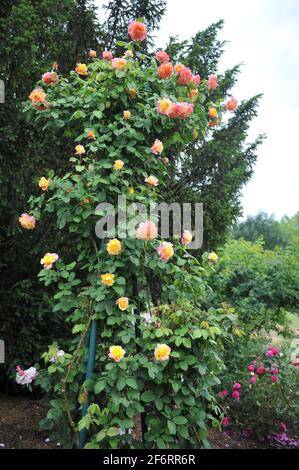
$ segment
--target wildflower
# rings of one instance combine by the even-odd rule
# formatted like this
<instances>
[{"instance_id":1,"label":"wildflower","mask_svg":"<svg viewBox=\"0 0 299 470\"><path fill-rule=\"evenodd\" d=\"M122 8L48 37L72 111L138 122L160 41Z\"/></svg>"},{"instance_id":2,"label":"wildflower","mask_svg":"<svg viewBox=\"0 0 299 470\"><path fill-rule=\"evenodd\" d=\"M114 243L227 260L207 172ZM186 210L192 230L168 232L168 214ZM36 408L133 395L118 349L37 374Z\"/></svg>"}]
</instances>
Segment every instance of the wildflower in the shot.
<instances>
[{"instance_id":1,"label":"wildflower","mask_svg":"<svg viewBox=\"0 0 299 470\"><path fill-rule=\"evenodd\" d=\"M116 303L118 306L120 310L124 311L128 309L129 303L129 299L126 297L122 297L118 299L117 299Z\"/></svg>"},{"instance_id":2,"label":"wildflower","mask_svg":"<svg viewBox=\"0 0 299 470\"><path fill-rule=\"evenodd\" d=\"M164 51L162 50L160 50L156 52L155 57L157 61L161 63L168 62L169 62L170 58L168 54Z\"/></svg>"},{"instance_id":3,"label":"wildflower","mask_svg":"<svg viewBox=\"0 0 299 470\"><path fill-rule=\"evenodd\" d=\"M190 244L192 241L193 237L192 233L188 230L185 230L182 235L181 242L181 244L186 245Z\"/></svg>"},{"instance_id":4,"label":"wildflower","mask_svg":"<svg viewBox=\"0 0 299 470\"><path fill-rule=\"evenodd\" d=\"M147 222L140 223L137 229L136 234L138 239L143 240L152 240L156 238L158 233L158 231L157 227L154 222L150 221L145 221Z\"/></svg>"},{"instance_id":5,"label":"wildflower","mask_svg":"<svg viewBox=\"0 0 299 470\"><path fill-rule=\"evenodd\" d=\"M106 285L110 287L114 284L115 280L115 276L114 274L106 273L101 275L101 280L104 285Z\"/></svg>"},{"instance_id":6,"label":"wildflower","mask_svg":"<svg viewBox=\"0 0 299 470\"><path fill-rule=\"evenodd\" d=\"M23 213L19 218L19 222L22 228L29 230L31 230L35 228L36 221L34 216L30 216L29 214L25 213Z\"/></svg>"},{"instance_id":7,"label":"wildflower","mask_svg":"<svg viewBox=\"0 0 299 470\"><path fill-rule=\"evenodd\" d=\"M124 165L124 162L121 160L116 160L114 163L113 168L118 171L122 169Z\"/></svg>"},{"instance_id":8,"label":"wildflower","mask_svg":"<svg viewBox=\"0 0 299 470\"><path fill-rule=\"evenodd\" d=\"M264 367L258 367L256 371L258 375L263 375L265 371Z\"/></svg>"},{"instance_id":9,"label":"wildflower","mask_svg":"<svg viewBox=\"0 0 299 470\"><path fill-rule=\"evenodd\" d=\"M122 249L122 245L120 241L116 239L112 239L107 243L106 248L109 255L118 255L121 253Z\"/></svg>"},{"instance_id":10,"label":"wildflower","mask_svg":"<svg viewBox=\"0 0 299 470\"><path fill-rule=\"evenodd\" d=\"M158 246L157 251L162 261L167 261L172 257L174 253L173 244L169 242L163 242Z\"/></svg>"},{"instance_id":11,"label":"wildflower","mask_svg":"<svg viewBox=\"0 0 299 470\"><path fill-rule=\"evenodd\" d=\"M213 108L209 108L209 117L212 119L214 119L218 117L218 113L216 109L212 107Z\"/></svg>"},{"instance_id":12,"label":"wildflower","mask_svg":"<svg viewBox=\"0 0 299 470\"><path fill-rule=\"evenodd\" d=\"M158 102L157 107L157 109L160 114L167 115L167 114L170 109L172 105L172 103L170 99L166 97L164 98Z\"/></svg>"},{"instance_id":13,"label":"wildflower","mask_svg":"<svg viewBox=\"0 0 299 470\"><path fill-rule=\"evenodd\" d=\"M208 256L208 260L211 262L216 264L217 263L219 259L218 255L214 252L211 252Z\"/></svg>"},{"instance_id":14,"label":"wildflower","mask_svg":"<svg viewBox=\"0 0 299 470\"><path fill-rule=\"evenodd\" d=\"M140 41L144 41L147 35L147 28L145 24L141 22L136 21L132 21L129 25L128 29L128 33L131 38L134 42Z\"/></svg>"},{"instance_id":15,"label":"wildflower","mask_svg":"<svg viewBox=\"0 0 299 470\"><path fill-rule=\"evenodd\" d=\"M218 86L218 79L216 75L212 74L208 77L208 88L211 90L215 90Z\"/></svg>"},{"instance_id":16,"label":"wildflower","mask_svg":"<svg viewBox=\"0 0 299 470\"><path fill-rule=\"evenodd\" d=\"M16 382L21 385L28 385L32 383L35 379L38 374L36 368L32 367L26 370L22 370L20 366L18 364L16 367L17 373L16 378Z\"/></svg>"},{"instance_id":17,"label":"wildflower","mask_svg":"<svg viewBox=\"0 0 299 470\"><path fill-rule=\"evenodd\" d=\"M79 146L78 144L75 148L76 151L75 154L80 156L86 153L86 151L84 147L84 146L79 144Z\"/></svg>"},{"instance_id":18,"label":"wildflower","mask_svg":"<svg viewBox=\"0 0 299 470\"><path fill-rule=\"evenodd\" d=\"M97 52L94 50L90 49L88 54L90 58L96 58L97 56Z\"/></svg>"},{"instance_id":19,"label":"wildflower","mask_svg":"<svg viewBox=\"0 0 299 470\"><path fill-rule=\"evenodd\" d=\"M75 71L76 71L78 75L87 76L88 74L88 69L86 65L87 64L78 63L76 66Z\"/></svg>"},{"instance_id":20,"label":"wildflower","mask_svg":"<svg viewBox=\"0 0 299 470\"><path fill-rule=\"evenodd\" d=\"M172 75L174 70L171 62L163 62L158 68L158 74L159 78L163 79L170 78Z\"/></svg>"},{"instance_id":21,"label":"wildflower","mask_svg":"<svg viewBox=\"0 0 299 470\"><path fill-rule=\"evenodd\" d=\"M124 356L126 352L121 346L112 346L109 348L109 352L108 356L116 362L120 362L120 361Z\"/></svg>"},{"instance_id":22,"label":"wildflower","mask_svg":"<svg viewBox=\"0 0 299 470\"><path fill-rule=\"evenodd\" d=\"M44 267L44 268L48 270L52 268L53 264L58 260L59 256L55 253L46 253L40 262Z\"/></svg>"},{"instance_id":23,"label":"wildflower","mask_svg":"<svg viewBox=\"0 0 299 470\"><path fill-rule=\"evenodd\" d=\"M152 176L150 176L146 178L145 177L145 181L149 186L154 187L158 186L159 182L158 178L155 178L157 177L150 175Z\"/></svg>"},{"instance_id":24,"label":"wildflower","mask_svg":"<svg viewBox=\"0 0 299 470\"><path fill-rule=\"evenodd\" d=\"M104 52L103 50L102 57L103 59L108 61L112 61L113 57L113 55L111 51L109 51L105 50Z\"/></svg>"},{"instance_id":25,"label":"wildflower","mask_svg":"<svg viewBox=\"0 0 299 470\"><path fill-rule=\"evenodd\" d=\"M239 383L235 383L233 386L233 390L240 390L241 386Z\"/></svg>"},{"instance_id":26,"label":"wildflower","mask_svg":"<svg viewBox=\"0 0 299 470\"><path fill-rule=\"evenodd\" d=\"M87 135L90 140L95 140L95 135L94 131L90 130Z\"/></svg>"},{"instance_id":27,"label":"wildflower","mask_svg":"<svg viewBox=\"0 0 299 470\"><path fill-rule=\"evenodd\" d=\"M129 111L124 111L123 114L124 119L126 120L130 120L131 118L131 112Z\"/></svg>"},{"instance_id":28,"label":"wildflower","mask_svg":"<svg viewBox=\"0 0 299 470\"><path fill-rule=\"evenodd\" d=\"M226 104L225 106L227 110L231 112L235 110L238 105L238 103L236 99L232 97Z\"/></svg>"},{"instance_id":29,"label":"wildflower","mask_svg":"<svg viewBox=\"0 0 299 470\"><path fill-rule=\"evenodd\" d=\"M161 154L163 151L163 143L158 139L157 138L151 148L152 153L156 155Z\"/></svg>"},{"instance_id":30,"label":"wildflower","mask_svg":"<svg viewBox=\"0 0 299 470\"><path fill-rule=\"evenodd\" d=\"M127 60L123 58L115 58L113 59L112 60L112 67L115 69L122 70L126 69L127 65Z\"/></svg>"},{"instance_id":31,"label":"wildflower","mask_svg":"<svg viewBox=\"0 0 299 470\"><path fill-rule=\"evenodd\" d=\"M45 177L41 177L38 184L39 186L43 191L47 191L48 188L50 183L50 180L46 179Z\"/></svg>"},{"instance_id":32,"label":"wildflower","mask_svg":"<svg viewBox=\"0 0 299 470\"><path fill-rule=\"evenodd\" d=\"M228 396L229 394L228 390L224 390L220 392L219 391L218 395L220 398L224 398Z\"/></svg>"},{"instance_id":33,"label":"wildflower","mask_svg":"<svg viewBox=\"0 0 299 470\"><path fill-rule=\"evenodd\" d=\"M222 419L221 423L223 427L227 427L229 424L229 418L226 416L225 415Z\"/></svg>"},{"instance_id":34,"label":"wildflower","mask_svg":"<svg viewBox=\"0 0 299 470\"><path fill-rule=\"evenodd\" d=\"M46 73L42 75L42 79L43 83L48 84L48 85L57 83L57 82L59 78L56 72L46 72Z\"/></svg>"},{"instance_id":35,"label":"wildflower","mask_svg":"<svg viewBox=\"0 0 299 470\"><path fill-rule=\"evenodd\" d=\"M169 359L169 356L171 352L171 348L168 345L164 344L158 344L155 349L154 352L155 359L158 361L165 361Z\"/></svg>"},{"instance_id":36,"label":"wildflower","mask_svg":"<svg viewBox=\"0 0 299 470\"><path fill-rule=\"evenodd\" d=\"M183 66L179 75L178 81L180 85L188 85L190 82L193 76L192 71L189 69L191 68L185 67Z\"/></svg>"},{"instance_id":37,"label":"wildflower","mask_svg":"<svg viewBox=\"0 0 299 470\"><path fill-rule=\"evenodd\" d=\"M239 391L235 390L234 390L232 394L232 396L235 400L239 400L240 399L240 395Z\"/></svg>"}]
</instances>

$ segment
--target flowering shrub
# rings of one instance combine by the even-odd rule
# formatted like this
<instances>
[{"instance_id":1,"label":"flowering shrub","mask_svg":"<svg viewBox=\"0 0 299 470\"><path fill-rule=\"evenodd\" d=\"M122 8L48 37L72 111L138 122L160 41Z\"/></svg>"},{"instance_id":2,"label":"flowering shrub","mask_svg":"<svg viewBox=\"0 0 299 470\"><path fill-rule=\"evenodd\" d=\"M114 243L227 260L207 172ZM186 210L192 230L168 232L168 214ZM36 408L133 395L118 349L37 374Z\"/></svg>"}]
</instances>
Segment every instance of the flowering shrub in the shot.
<instances>
[{"instance_id":1,"label":"flowering shrub","mask_svg":"<svg viewBox=\"0 0 299 470\"><path fill-rule=\"evenodd\" d=\"M144 205L160 200L159 186L167 187L169 157L178 158L186 146L196 138L204 138L210 119L209 108L216 108L218 121L226 106L221 102L209 103L207 110L203 106L210 89L217 87L217 79L202 80L182 65L175 68L164 53L156 55L156 60L138 52L138 42L145 39L148 28L140 22L131 22L128 32L134 43L119 43L124 49L124 57L113 57L109 51L99 54L89 54L90 64L77 64L68 79L58 76L58 80L43 83L47 88L32 95L26 110L45 132L61 134L70 150L69 172L61 177L51 172L40 181L41 195L30 198L30 214L39 226L43 224L43 214L56 213L58 229L72 234L77 255L73 261L66 265L63 253L46 253L41 261L44 267L38 276L47 286L54 283L57 287L53 312L64 312L67 321L73 324L74 339L67 352L61 355L57 345L51 346L44 358L47 368L39 371L36 382L56 396L42 425L46 429L58 429L59 440L66 446L78 445L78 431L89 430L88 448L115 447L177 448L208 446L206 435L208 421L219 427L222 419L214 389L220 382L218 376L223 366L218 354L225 341L233 339L232 320L213 309L207 310L201 302L207 289L203 267L187 250L193 234L183 228L181 240L160 240L156 224L145 217L136 229L136 238L117 238L113 230L101 244L95 237L94 228L101 213L96 212L97 205L103 202L115 204L121 193ZM99 322L94 375L86 381L82 378L86 368L86 342L93 319ZM131 431L141 414L145 420L144 443L134 437ZM159 278L161 287L158 307L154 294L150 294L149 284L152 277ZM88 404L87 414L80 418L81 407ZM212 253L209 258L211 264L218 261L217 254ZM42 111L33 104L46 102L47 106ZM139 316L140 308L146 312ZM136 288L138 278L139 293Z\"/></svg>"}]
</instances>

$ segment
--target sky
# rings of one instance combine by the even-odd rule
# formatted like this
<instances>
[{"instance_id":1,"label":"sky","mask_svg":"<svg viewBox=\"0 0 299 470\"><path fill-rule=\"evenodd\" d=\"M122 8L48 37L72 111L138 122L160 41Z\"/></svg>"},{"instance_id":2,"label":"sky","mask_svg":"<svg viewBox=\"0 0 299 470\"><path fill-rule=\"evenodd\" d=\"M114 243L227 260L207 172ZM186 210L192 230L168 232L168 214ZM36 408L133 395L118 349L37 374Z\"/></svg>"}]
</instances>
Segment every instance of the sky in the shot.
<instances>
[{"instance_id":1,"label":"sky","mask_svg":"<svg viewBox=\"0 0 299 470\"><path fill-rule=\"evenodd\" d=\"M248 140L254 140L258 134L266 134L267 138L258 151L258 158L253 177L242 192L242 201L244 216L253 215L261 211L273 214L279 219L284 215L293 216L299 209L299 154L298 150L299 120L299 0L186 0L168 0L168 7L157 33L156 46L162 48L166 46L169 36L178 35L180 39L187 39L220 19L224 19L225 25L218 39L227 41L225 52L220 63L219 72L242 62L241 72L237 84L231 92L239 101L263 93L257 118L251 124ZM96 0L101 14L101 7L105 1Z\"/></svg>"}]
</instances>

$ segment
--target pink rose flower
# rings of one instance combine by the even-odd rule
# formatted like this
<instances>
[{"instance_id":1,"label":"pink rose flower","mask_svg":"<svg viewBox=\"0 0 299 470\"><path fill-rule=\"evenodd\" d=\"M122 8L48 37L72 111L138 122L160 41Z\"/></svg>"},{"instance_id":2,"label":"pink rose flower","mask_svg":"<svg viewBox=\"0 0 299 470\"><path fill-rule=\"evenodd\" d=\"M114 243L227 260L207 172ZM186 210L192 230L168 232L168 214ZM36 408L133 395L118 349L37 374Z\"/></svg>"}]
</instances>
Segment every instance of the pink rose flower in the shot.
<instances>
[{"instance_id":1,"label":"pink rose flower","mask_svg":"<svg viewBox=\"0 0 299 470\"><path fill-rule=\"evenodd\" d=\"M235 383L233 386L233 390L240 390L241 386L240 383Z\"/></svg>"},{"instance_id":2,"label":"pink rose flower","mask_svg":"<svg viewBox=\"0 0 299 470\"><path fill-rule=\"evenodd\" d=\"M193 83L199 85L201 80L201 79L200 75L196 74L198 75L192 75L191 79L191 83Z\"/></svg>"},{"instance_id":3,"label":"pink rose flower","mask_svg":"<svg viewBox=\"0 0 299 470\"><path fill-rule=\"evenodd\" d=\"M236 99L232 97L226 104L225 106L227 110L231 112L235 110L238 104L238 103Z\"/></svg>"},{"instance_id":4,"label":"pink rose flower","mask_svg":"<svg viewBox=\"0 0 299 470\"><path fill-rule=\"evenodd\" d=\"M150 221L147 221L143 223L140 223L137 229L136 234L138 239L143 240L152 240L156 238L158 233L158 231L157 227L154 222Z\"/></svg>"},{"instance_id":5,"label":"pink rose flower","mask_svg":"<svg viewBox=\"0 0 299 470\"><path fill-rule=\"evenodd\" d=\"M136 21L132 21L129 25L128 29L128 33L131 38L134 42L144 41L147 35L147 28L145 24L141 22Z\"/></svg>"},{"instance_id":6,"label":"pink rose flower","mask_svg":"<svg viewBox=\"0 0 299 470\"><path fill-rule=\"evenodd\" d=\"M232 396L235 400L239 400L240 399L240 395L239 391L235 390L234 392L233 390Z\"/></svg>"},{"instance_id":7,"label":"pink rose flower","mask_svg":"<svg viewBox=\"0 0 299 470\"><path fill-rule=\"evenodd\" d=\"M156 52L155 57L157 61L161 63L165 62L169 62L170 61L170 57L169 56L165 51L161 50L160 50Z\"/></svg>"},{"instance_id":8,"label":"pink rose flower","mask_svg":"<svg viewBox=\"0 0 299 470\"><path fill-rule=\"evenodd\" d=\"M224 398L229 395L229 394L228 390L224 390L220 392L219 391L218 395L220 398Z\"/></svg>"},{"instance_id":9,"label":"pink rose flower","mask_svg":"<svg viewBox=\"0 0 299 470\"><path fill-rule=\"evenodd\" d=\"M257 372L258 375L263 375L265 371L264 367L258 367L256 372Z\"/></svg>"},{"instance_id":10,"label":"pink rose flower","mask_svg":"<svg viewBox=\"0 0 299 470\"><path fill-rule=\"evenodd\" d=\"M46 73L42 75L42 79L43 83L50 85L53 84L57 83L57 82L59 78L56 72L46 72Z\"/></svg>"},{"instance_id":11,"label":"pink rose flower","mask_svg":"<svg viewBox=\"0 0 299 470\"><path fill-rule=\"evenodd\" d=\"M179 75L178 81L180 85L187 85L190 83L193 76L192 71L187 67L183 67Z\"/></svg>"},{"instance_id":12,"label":"pink rose flower","mask_svg":"<svg viewBox=\"0 0 299 470\"><path fill-rule=\"evenodd\" d=\"M274 375L272 375L271 378L271 382L274 383L278 381L278 376Z\"/></svg>"},{"instance_id":13,"label":"pink rose flower","mask_svg":"<svg viewBox=\"0 0 299 470\"><path fill-rule=\"evenodd\" d=\"M216 90L218 86L218 79L216 75L215 74L211 74L208 78L208 88L211 90Z\"/></svg>"},{"instance_id":14,"label":"pink rose flower","mask_svg":"<svg viewBox=\"0 0 299 470\"><path fill-rule=\"evenodd\" d=\"M32 383L35 379L38 374L36 368L32 367L26 370L22 370L22 369L19 365L17 366L16 367L17 372L16 377L16 382L21 385L28 385Z\"/></svg>"},{"instance_id":15,"label":"pink rose flower","mask_svg":"<svg viewBox=\"0 0 299 470\"><path fill-rule=\"evenodd\" d=\"M111 61L113 59L113 55L111 51L109 51L105 50L104 52L103 50L102 57L103 59L109 61Z\"/></svg>"},{"instance_id":16,"label":"pink rose flower","mask_svg":"<svg viewBox=\"0 0 299 470\"><path fill-rule=\"evenodd\" d=\"M255 376L250 379L250 384L255 384L257 382L257 378Z\"/></svg>"},{"instance_id":17,"label":"pink rose flower","mask_svg":"<svg viewBox=\"0 0 299 470\"><path fill-rule=\"evenodd\" d=\"M256 368L252 365L250 365L246 368L250 371L253 372L255 369Z\"/></svg>"},{"instance_id":18,"label":"pink rose flower","mask_svg":"<svg viewBox=\"0 0 299 470\"><path fill-rule=\"evenodd\" d=\"M225 415L222 419L222 422L221 423L223 427L227 427L229 424L229 418L226 416Z\"/></svg>"}]
</instances>

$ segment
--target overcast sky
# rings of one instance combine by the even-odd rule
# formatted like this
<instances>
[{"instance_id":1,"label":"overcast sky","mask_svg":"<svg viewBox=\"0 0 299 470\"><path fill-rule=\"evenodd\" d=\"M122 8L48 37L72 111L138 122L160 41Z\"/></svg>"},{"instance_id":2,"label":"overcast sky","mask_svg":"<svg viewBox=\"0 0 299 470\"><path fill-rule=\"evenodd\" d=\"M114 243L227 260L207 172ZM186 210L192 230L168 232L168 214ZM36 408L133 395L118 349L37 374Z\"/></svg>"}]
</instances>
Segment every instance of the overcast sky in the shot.
<instances>
[{"instance_id":1,"label":"overcast sky","mask_svg":"<svg viewBox=\"0 0 299 470\"><path fill-rule=\"evenodd\" d=\"M293 216L299 209L299 95L299 0L201 0L168 0L168 8L157 34L157 47L164 47L170 35L179 35L180 39L186 39L220 19L224 19L226 25L218 38L229 41L220 66L220 72L238 63L243 63L241 74L233 93L238 100L249 98L256 94L263 93L259 114L251 126L249 138L253 139L260 133L266 133L268 137L258 152L258 160L253 178L244 189L242 201L245 215L252 215L262 210L279 218L285 214ZM97 0L101 13L101 7L105 1Z\"/></svg>"}]
</instances>

